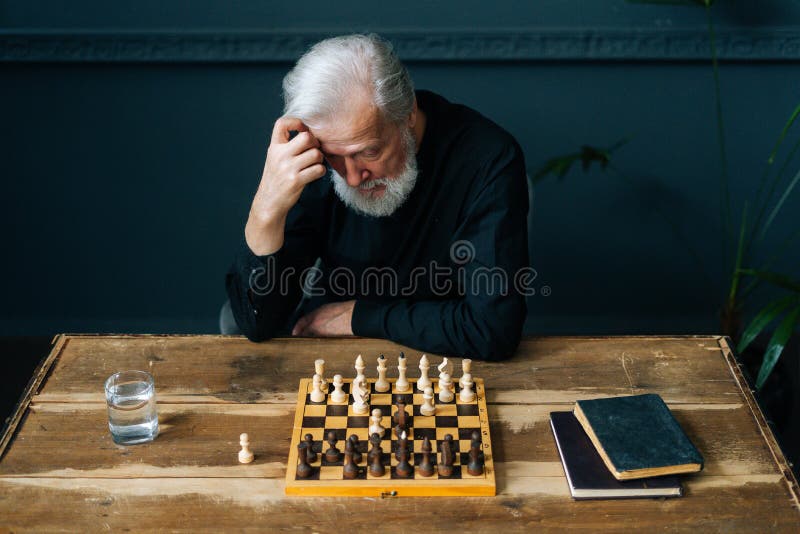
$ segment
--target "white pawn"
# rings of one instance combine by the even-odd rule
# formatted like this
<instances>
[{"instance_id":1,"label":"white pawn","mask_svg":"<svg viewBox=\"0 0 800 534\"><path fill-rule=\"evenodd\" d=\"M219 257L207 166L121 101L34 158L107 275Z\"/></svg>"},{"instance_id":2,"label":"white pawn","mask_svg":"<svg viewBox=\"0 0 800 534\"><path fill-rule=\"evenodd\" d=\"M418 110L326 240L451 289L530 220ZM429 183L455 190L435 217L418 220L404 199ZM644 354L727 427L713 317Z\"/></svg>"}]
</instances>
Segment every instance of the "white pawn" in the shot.
<instances>
[{"instance_id":1,"label":"white pawn","mask_svg":"<svg viewBox=\"0 0 800 534\"><path fill-rule=\"evenodd\" d=\"M375 433L382 437L384 433L385 429L381 424L382 418L382 414L380 409L376 408L372 410L371 423L369 427L369 434L370 436Z\"/></svg>"},{"instance_id":2,"label":"white pawn","mask_svg":"<svg viewBox=\"0 0 800 534\"><path fill-rule=\"evenodd\" d=\"M420 413L424 416L430 416L435 414L434 395L433 388L429 386L430 387L425 388L423 396L423 403L420 407Z\"/></svg>"},{"instance_id":3,"label":"white pawn","mask_svg":"<svg viewBox=\"0 0 800 534\"><path fill-rule=\"evenodd\" d=\"M462 388L465 387L465 376L469 375L471 381L471 368L472 360L466 358L462 360L462 376L459 381L459 384Z\"/></svg>"},{"instance_id":4,"label":"white pawn","mask_svg":"<svg viewBox=\"0 0 800 534\"><path fill-rule=\"evenodd\" d=\"M375 383L375 390L382 393L389 391L391 385L386 378L387 370L387 363L386 359L384 355L380 355L378 359L378 367L377 365L378 378Z\"/></svg>"},{"instance_id":5,"label":"white pawn","mask_svg":"<svg viewBox=\"0 0 800 534\"><path fill-rule=\"evenodd\" d=\"M322 386L327 384L325 377L325 359L316 359L315 362L315 373L320 375Z\"/></svg>"},{"instance_id":6,"label":"white pawn","mask_svg":"<svg viewBox=\"0 0 800 534\"><path fill-rule=\"evenodd\" d=\"M315 374L313 378L312 386L312 390L310 395L310 399L312 402L319 403L325 401L327 389L327 385L323 385L321 377L319 374Z\"/></svg>"},{"instance_id":7,"label":"white pawn","mask_svg":"<svg viewBox=\"0 0 800 534\"><path fill-rule=\"evenodd\" d=\"M419 368L421 373L420 377L417 382L417 386L419 391L423 391L432 385L432 383L428 376L428 373L430 366L428 358L424 353L420 360Z\"/></svg>"},{"instance_id":8,"label":"white pawn","mask_svg":"<svg viewBox=\"0 0 800 534\"><path fill-rule=\"evenodd\" d=\"M443 403L448 403L452 401L454 397L454 390L450 375L447 371L447 369L443 369L440 373L439 378L439 401ZM442 365L438 368L442 369ZM445 360L445 365L447 360Z\"/></svg>"},{"instance_id":9,"label":"white pawn","mask_svg":"<svg viewBox=\"0 0 800 534\"><path fill-rule=\"evenodd\" d=\"M395 384L395 388L397 392L405 392L409 390L409 383L406 377L407 367L406 357L401 352L398 364L398 378Z\"/></svg>"},{"instance_id":10,"label":"white pawn","mask_svg":"<svg viewBox=\"0 0 800 534\"><path fill-rule=\"evenodd\" d=\"M344 382L342 375L338 374L333 377L334 390L331 394L331 400L335 403L341 403L346 402L347 398L347 394L342 390Z\"/></svg>"},{"instance_id":11,"label":"white pawn","mask_svg":"<svg viewBox=\"0 0 800 534\"><path fill-rule=\"evenodd\" d=\"M462 376L461 381L461 385L460 400L465 403L474 401L476 396L474 391L472 389L474 383L473 383L471 374L467 373Z\"/></svg>"},{"instance_id":12,"label":"white pawn","mask_svg":"<svg viewBox=\"0 0 800 534\"><path fill-rule=\"evenodd\" d=\"M241 449L238 454L238 458L239 462L245 464L249 463L253 461L254 457L253 453L249 449L249 437L247 433L241 433L240 436L240 442Z\"/></svg>"}]
</instances>

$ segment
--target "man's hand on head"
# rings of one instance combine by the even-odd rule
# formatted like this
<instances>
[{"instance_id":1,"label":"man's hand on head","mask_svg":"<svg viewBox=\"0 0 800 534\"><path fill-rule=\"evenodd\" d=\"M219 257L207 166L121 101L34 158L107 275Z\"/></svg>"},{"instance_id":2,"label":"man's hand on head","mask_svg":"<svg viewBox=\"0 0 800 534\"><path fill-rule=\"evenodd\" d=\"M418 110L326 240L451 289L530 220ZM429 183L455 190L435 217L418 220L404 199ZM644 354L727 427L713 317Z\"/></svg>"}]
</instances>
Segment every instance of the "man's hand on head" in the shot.
<instances>
[{"instance_id":1,"label":"man's hand on head","mask_svg":"<svg viewBox=\"0 0 800 534\"><path fill-rule=\"evenodd\" d=\"M300 318L295 325L292 331L292 336L309 336L314 337L337 336L353 336L351 324L355 300L347 301L325 304Z\"/></svg>"},{"instance_id":2,"label":"man's hand on head","mask_svg":"<svg viewBox=\"0 0 800 534\"><path fill-rule=\"evenodd\" d=\"M264 255L273 253L280 249L283 244L285 219L289 211L297 202L304 188L307 184L324 176L326 172L323 153L319 150L320 144L300 119L289 117L282 117L275 122L260 183L252 203L245 231L245 237L248 245L256 255ZM293 139L291 135L292 131L299 132Z\"/></svg>"}]
</instances>

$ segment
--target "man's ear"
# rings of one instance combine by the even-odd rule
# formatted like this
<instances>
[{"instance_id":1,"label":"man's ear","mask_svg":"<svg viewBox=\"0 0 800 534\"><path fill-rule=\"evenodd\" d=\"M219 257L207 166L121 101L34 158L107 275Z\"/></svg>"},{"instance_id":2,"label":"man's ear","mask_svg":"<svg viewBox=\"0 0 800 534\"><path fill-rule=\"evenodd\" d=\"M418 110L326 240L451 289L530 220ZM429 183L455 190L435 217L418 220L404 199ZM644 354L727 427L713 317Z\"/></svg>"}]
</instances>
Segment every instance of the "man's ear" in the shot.
<instances>
[{"instance_id":1,"label":"man's ear","mask_svg":"<svg viewBox=\"0 0 800 534\"><path fill-rule=\"evenodd\" d=\"M414 128L416 123L417 117L417 112L418 110L416 96L414 99L412 110L410 114L409 113L408 123L408 127L412 129Z\"/></svg>"}]
</instances>

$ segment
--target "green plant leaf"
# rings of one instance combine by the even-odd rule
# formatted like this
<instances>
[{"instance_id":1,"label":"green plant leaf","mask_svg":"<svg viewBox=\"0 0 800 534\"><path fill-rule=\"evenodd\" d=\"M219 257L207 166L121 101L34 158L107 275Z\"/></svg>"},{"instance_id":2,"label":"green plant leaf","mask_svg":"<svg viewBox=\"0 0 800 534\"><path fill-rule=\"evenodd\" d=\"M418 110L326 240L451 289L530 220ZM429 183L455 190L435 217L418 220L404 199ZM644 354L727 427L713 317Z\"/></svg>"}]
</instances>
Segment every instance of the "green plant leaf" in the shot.
<instances>
[{"instance_id":1,"label":"green plant leaf","mask_svg":"<svg viewBox=\"0 0 800 534\"><path fill-rule=\"evenodd\" d=\"M761 230L759 240L763 239L769 227L783 206L786 200L800 179L800 171L798 171L790 182L779 200L773 209L770 215Z\"/></svg>"},{"instance_id":2,"label":"green plant leaf","mask_svg":"<svg viewBox=\"0 0 800 534\"><path fill-rule=\"evenodd\" d=\"M574 164L580 161L584 171L588 171L593 162L597 162L604 171L609 164L612 153L629 142L631 138L630 136L618 141L609 148L605 149L586 145L582 145L579 152L562 155L547 160L544 165L534 172L530 173L532 182L538 183L549 175L554 175L561 181L571 169Z\"/></svg>"},{"instance_id":3,"label":"green plant leaf","mask_svg":"<svg viewBox=\"0 0 800 534\"><path fill-rule=\"evenodd\" d=\"M800 282L795 281L785 275L778 273L768 271L764 271L752 269L739 269L740 273L745 275L754 276L782 288L792 291L796 293L800 293Z\"/></svg>"},{"instance_id":4,"label":"green plant leaf","mask_svg":"<svg viewBox=\"0 0 800 534\"><path fill-rule=\"evenodd\" d=\"M760 390L774 368L786 344L791 337L800 316L800 306L796 306L781 322L770 340L761 365L756 382L756 388Z\"/></svg>"},{"instance_id":5,"label":"green plant leaf","mask_svg":"<svg viewBox=\"0 0 800 534\"><path fill-rule=\"evenodd\" d=\"M772 302L762 309L753 319L747 327L741 337L737 349L740 355L762 331L768 325L796 300L792 294L781 299Z\"/></svg>"},{"instance_id":6,"label":"green plant leaf","mask_svg":"<svg viewBox=\"0 0 800 534\"><path fill-rule=\"evenodd\" d=\"M779 148L786 136L789 130L797 118L800 114L800 104L798 104L794 111L785 125L773 150L770 155L768 159L768 164L772 165L777 152Z\"/></svg>"}]
</instances>

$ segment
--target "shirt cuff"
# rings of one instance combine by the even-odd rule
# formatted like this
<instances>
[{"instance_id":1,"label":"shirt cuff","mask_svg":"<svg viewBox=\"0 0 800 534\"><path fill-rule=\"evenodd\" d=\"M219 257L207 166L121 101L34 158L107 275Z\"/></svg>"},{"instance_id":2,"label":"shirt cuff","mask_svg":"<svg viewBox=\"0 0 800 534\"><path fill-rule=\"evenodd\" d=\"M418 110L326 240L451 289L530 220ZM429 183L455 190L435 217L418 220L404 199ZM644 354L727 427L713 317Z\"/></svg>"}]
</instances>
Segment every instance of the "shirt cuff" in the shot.
<instances>
[{"instance_id":1,"label":"shirt cuff","mask_svg":"<svg viewBox=\"0 0 800 534\"><path fill-rule=\"evenodd\" d=\"M367 300L356 300L351 320L351 328L355 336L387 339L388 335L384 327L387 310L386 304Z\"/></svg>"}]
</instances>

